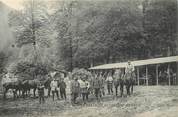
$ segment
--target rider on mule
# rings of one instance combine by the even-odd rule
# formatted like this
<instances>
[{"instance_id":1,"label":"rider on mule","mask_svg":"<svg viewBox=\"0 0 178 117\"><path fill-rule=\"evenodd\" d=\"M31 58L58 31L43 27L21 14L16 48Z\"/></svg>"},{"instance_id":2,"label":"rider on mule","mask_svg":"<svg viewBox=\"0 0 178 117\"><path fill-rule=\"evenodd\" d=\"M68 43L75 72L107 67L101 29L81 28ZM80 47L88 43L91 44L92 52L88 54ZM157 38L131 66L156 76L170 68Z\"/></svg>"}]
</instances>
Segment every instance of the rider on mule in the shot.
<instances>
[{"instance_id":1,"label":"rider on mule","mask_svg":"<svg viewBox=\"0 0 178 117\"><path fill-rule=\"evenodd\" d=\"M133 86L133 77L134 77L134 67L129 60L127 65L125 69L125 77L124 77L125 79L124 80L125 80L124 82L125 82L126 85L127 94L130 95L130 88L131 88L131 86ZM132 87L132 88L134 88ZM132 90L133 90L133 89Z\"/></svg>"}]
</instances>

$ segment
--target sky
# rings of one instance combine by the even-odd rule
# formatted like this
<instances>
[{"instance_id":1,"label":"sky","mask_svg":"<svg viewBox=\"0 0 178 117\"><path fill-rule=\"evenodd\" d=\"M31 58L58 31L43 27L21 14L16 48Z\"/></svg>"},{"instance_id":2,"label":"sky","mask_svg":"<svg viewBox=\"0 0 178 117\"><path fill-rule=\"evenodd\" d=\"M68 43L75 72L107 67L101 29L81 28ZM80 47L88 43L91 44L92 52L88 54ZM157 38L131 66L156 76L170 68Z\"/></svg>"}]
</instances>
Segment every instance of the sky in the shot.
<instances>
[{"instance_id":1,"label":"sky","mask_svg":"<svg viewBox=\"0 0 178 117\"><path fill-rule=\"evenodd\" d=\"M7 5L8 6L14 9L19 10L17 9L22 9L22 4L23 0L0 0L1 1Z\"/></svg>"}]
</instances>

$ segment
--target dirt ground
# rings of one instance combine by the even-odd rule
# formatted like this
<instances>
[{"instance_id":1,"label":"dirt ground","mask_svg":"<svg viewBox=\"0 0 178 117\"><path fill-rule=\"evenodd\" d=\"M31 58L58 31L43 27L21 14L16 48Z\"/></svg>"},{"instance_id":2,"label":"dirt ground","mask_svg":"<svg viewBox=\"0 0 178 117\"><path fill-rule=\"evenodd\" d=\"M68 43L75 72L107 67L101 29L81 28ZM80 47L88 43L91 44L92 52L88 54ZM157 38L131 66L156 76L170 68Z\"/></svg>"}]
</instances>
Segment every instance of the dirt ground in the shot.
<instances>
[{"instance_id":1,"label":"dirt ground","mask_svg":"<svg viewBox=\"0 0 178 117\"><path fill-rule=\"evenodd\" d=\"M177 117L178 115L178 86L136 86L134 90L134 94L129 97L116 97L111 95L107 95L103 97L103 99L99 102L97 102L95 98L91 94L89 101L84 105L81 101L81 99L77 99L79 103L73 106L71 104L69 100L70 100L70 96L68 94L68 98L67 101L62 100L58 100L52 101L52 98L46 98L45 100L45 104L39 104L38 99L29 98L24 100L25 99L19 99L15 100L9 99L5 101L0 100L0 116L5 117L119 117L173 117Z\"/></svg>"}]
</instances>

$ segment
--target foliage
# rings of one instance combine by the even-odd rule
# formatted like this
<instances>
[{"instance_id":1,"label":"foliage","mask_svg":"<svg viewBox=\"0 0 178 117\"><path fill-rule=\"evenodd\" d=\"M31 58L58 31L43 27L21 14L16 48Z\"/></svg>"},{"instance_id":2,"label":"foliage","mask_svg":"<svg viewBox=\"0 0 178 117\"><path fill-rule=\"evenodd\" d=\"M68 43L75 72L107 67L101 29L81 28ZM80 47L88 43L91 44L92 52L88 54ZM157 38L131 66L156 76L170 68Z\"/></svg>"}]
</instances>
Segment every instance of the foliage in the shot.
<instances>
[{"instance_id":1,"label":"foliage","mask_svg":"<svg viewBox=\"0 0 178 117\"><path fill-rule=\"evenodd\" d=\"M16 36L16 44L20 47L26 44L36 43L40 46L45 47L49 47L50 45L50 36L54 33L50 33L52 30L52 28L50 24L50 16L46 8L47 7L44 2L39 1L35 1L29 0L30 1L26 1L24 4L25 9L21 11L12 11L9 16L10 18L10 22L11 26L15 29L14 32Z\"/></svg>"},{"instance_id":2,"label":"foliage","mask_svg":"<svg viewBox=\"0 0 178 117\"><path fill-rule=\"evenodd\" d=\"M93 65L103 64L105 63L126 61L129 59L144 59L160 56L167 56L168 51L168 47L170 47L171 55L175 55L176 27L176 0L138 0L130 1L132 0L100 1L95 1L69 0L67 1L55 1L53 7L56 10L51 15L48 11L45 2L37 1L32 10L30 6L32 4L27 4L25 11L12 13L12 25L16 30L17 42L20 47L27 44L34 44L34 40L40 49L39 53L43 55L42 57L45 58L45 62L49 65L56 68L60 68L71 71L75 68L87 68ZM32 15L34 12L33 18L32 20Z\"/></svg>"},{"instance_id":3,"label":"foliage","mask_svg":"<svg viewBox=\"0 0 178 117\"><path fill-rule=\"evenodd\" d=\"M41 75L39 76L44 76L48 74L48 72L50 69L48 65L42 64L36 64L24 61L20 61L16 63L12 66L10 71L14 74L18 75L20 77L18 78L27 79L31 79L40 78L37 76Z\"/></svg>"},{"instance_id":4,"label":"foliage","mask_svg":"<svg viewBox=\"0 0 178 117\"><path fill-rule=\"evenodd\" d=\"M153 56L159 55L163 56L167 56L168 50L169 52L168 47L170 47L171 54L169 55L174 55L175 53L174 54L176 35L176 29L177 15L176 17L177 11L176 12L177 7L177 3L176 0L159 0L155 1L151 1L146 7L145 18L145 34L146 32L145 38L147 46L147 48L150 52L152 57Z\"/></svg>"},{"instance_id":5,"label":"foliage","mask_svg":"<svg viewBox=\"0 0 178 117\"><path fill-rule=\"evenodd\" d=\"M6 63L7 63L7 57L4 52L0 52L0 74L4 71Z\"/></svg>"},{"instance_id":6,"label":"foliage","mask_svg":"<svg viewBox=\"0 0 178 117\"><path fill-rule=\"evenodd\" d=\"M27 78L35 78L38 74L43 75L47 73L48 69L49 66L54 67L52 63L55 58L56 57L52 56L56 54L50 50L56 48L53 46L55 35L55 31L53 31L53 26L50 13L48 11L48 7L45 1L38 1L30 0L28 1L24 1L24 7L25 8L20 11L13 11L9 14L11 27L14 29L14 33L16 36L16 45L20 48L21 52L19 58L23 58L23 60L19 59L15 66L13 72L21 76L23 76Z\"/></svg>"},{"instance_id":7,"label":"foliage","mask_svg":"<svg viewBox=\"0 0 178 117\"><path fill-rule=\"evenodd\" d=\"M87 70L82 68L82 69L75 68L74 70L73 68L72 75L73 79L75 77L84 79L88 80L86 79L91 78L92 74L88 71Z\"/></svg>"},{"instance_id":8,"label":"foliage","mask_svg":"<svg viewBox=\"0 0 178 117\"><path fill-rule=\"evenodd\" d=\"M65 8L66 10L61 11L57 22L56 27L58 31L58 37L60 48L62 60L66 62L67 68L70 68L71 60L73 63L71 64L75 67L81 67L88 68L93 60L103 63L105 61L109 61L111 57L119 59L123 54L130 54L130 56L135 54L134 51L139 49L141 44L140 43L142 27L141 26L141 11L139 11L137 3L127 1L125 2L121 1L103 2L105 1L99 2L87 2L78 1L74 2L64 3ZM107 8L102 8L103 5ZM137 47L134 46L137 44ZM127 51L128 53L124 52ZM133 51L130 53L128 52Z\"/></svg>"}]
</instances>

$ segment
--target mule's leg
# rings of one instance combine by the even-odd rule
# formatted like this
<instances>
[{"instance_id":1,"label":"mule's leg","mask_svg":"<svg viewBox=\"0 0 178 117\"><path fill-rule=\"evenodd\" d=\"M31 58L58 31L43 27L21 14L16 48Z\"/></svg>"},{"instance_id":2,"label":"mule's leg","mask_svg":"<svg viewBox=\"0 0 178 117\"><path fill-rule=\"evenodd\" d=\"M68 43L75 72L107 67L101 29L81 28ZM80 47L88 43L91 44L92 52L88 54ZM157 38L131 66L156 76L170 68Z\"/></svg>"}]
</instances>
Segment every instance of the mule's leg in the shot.
<instances>
[{"instance_id":1,"label":"mule's leg","mask_svg":"<svg viewBox=\"0 0 178 117\"><path fill-rule=\"evenodd\" d=\"M4 93L3 99L5 100L6 98L6 94L8 90L8 89L5 88Z\"/></svg>"},{"instance_id":2,"label":"mule's leg","mask_svg":"<svg viewBox=\"0 0 178 117\"><path fill-rule=\"evenodd\" d=\"M14 90L13 88L13 93L14 101L17 97L17 90L16 89Z\"/></svg>"},{"instance_id":3,"label":"mule's leg","mask_svg":"<svg viewBox=\"0 0 178 117\"><path fill-rule=\"evenodd\" d=\"M32 89L29 88L26 92L27 97L30 96L31 96L30 91Z\"/></svg>"},{"instance_id":4,"label":"mule's leg","mask_svg":"<svg viewBox=\"0 0 178 117\"><path fill-rule=\"evenodd\" d=\"M120 92L121 98L123 95L124 86L122 82L120 85Z\"/></svg>"},{"instance_id":5,"label":"mule's leg","mask_svg":"<svg viewBox=\"0 0 178 117\"><path fill-rule=\"evenodd\" d=\"M131 84L131 94L133 94L133 84Z\"/></svg>"},{"instance_id":6,"label":"mule's leg","mask_svg":"<svg viewBox=\"0 0 178 117\"><path fill-rule=\"evenodd\" d=\"M113 95L113 85L110 86L110 87L112 95Z\"/></svg>"},{"instance_id":7,"label":"mule's leg","mask_svg":"<svg viewBox=\"0 0 178 117\"><path fill-rule=\"evenodd\" d=\"M58 90L54 91L56 92L57 99L59 100L59 94Z\"/></svg>"},{"instance_id":8,"label":"mule's leg","mask_svg":"<svg viewBox=\"0 0 178 117\"><path fill-rule=\"evenodd\" d=\"M115 88L116 95L117 97L118 89L118 85L116 85Z\"/></svg>"},{"instance_id":9,"label":"mule's leg","mask_svg":"<svg viewBox=\"0 0 178 117\"><path fill-rule=\"evenodd\" d=\"M52 91L52 96L54 102L54 93L56 92Z\"/></svg>"},{"instance_id":10,"label":"mule's leg","mask_svg":"<svg viewBox=\"0 0 178 117\"><path fill-rule=\"evenodd\" d=\"M108 84L107 85L108 95L110 95L110 88Z\"/></svg>"},{"instance_id":11,"label":"mule's leg","mask_svg":"<svg viewBox=\"0 0 178 117\"><path fill-rule=\"evenodd\" d=\"M129 94L130 90L129 85L126 86L127 94L127 95L131 95Z\"/></svg>"},{"instance_id":12,"label":"mule's leg","mask_svg":"<svg viewBox=\"0 0 178 117\"><path fill-rule=\"evenodd\" d=\"M20 95L18 96L22 97L22 89L20 89L19 92Z\"/></svg>"},{"instance_id":13,"label":"mule's leg","mask_svg":"<svg viewBox=\"0 0 178 117\"><path fill-rule=\"evenodd\" d=\"M36 97L36 93L35 95L36 89L35 87L33 90L33 95L35 99Z\"/></svg>"},{"instance_id":14,"label":"mule's leg","mask_svg":"<svg viewBox=\"0 0 178 117\"><path fill-rule=\"evenodd\" d=\"M16 91L16 98L19 98L20 96L20 92L19 94L20 89L18 88Z\"/></svg>"},{"instance_id":15,"label":"mule's leg","mask_svg":"<svg viewBox=\"0 0 178 117\"><path fill-rule=\"evenodd\" d=\"M19 88L18 90L18 94L19 92L18 97L19 99L21 95L21 90Z\"/></svg>"},{"instance_id":16,"label":"mule's leg","mask_svg":"<svg viewBox=\"0 0 178 117\"><path fill-rule=\"evenodd\" d=\"M48 97L50 97L51 88L48 88Z\"/></svg>"},{"instance_id":17,"label":"mule's leg","mask_svg":"<svg viewBox=\"0 0 178 117\"><path fill-rule=\"evenodd\" d=\"M129 81L126 85L127 95L131 96L130 95L130 85Z\"/></svg>"},{"instance_id":18,"label":"mule's leg","mask_svg":"<svg viewBox=\"0 0 178 117\"><path fill-rule=\"evenodd\" d=\"M105 90L103 86L102 88L102 93L104 97L105 95Z\"/></svg>"},{"instance_id":19,"label":"mule's leg","mask_svg":"<svg viewBox=\"0 0 178 117\"><path fill-rule=\"evenodd\" d=\"M24 88L22 91L22 97L25 98L25 94L26 90Z\"/></svg>"},{"instance_id":20,"label":"mule's leg","mask_svg":"<svg viewBox=\"0 0 178 117\"><path fill-rule=\"evenodd\" d=\"M29 93L29 89L25 90L24 94L25 92L25 97L29 97L27 96L31 93Z\"/></svg>"}]
</instances>

